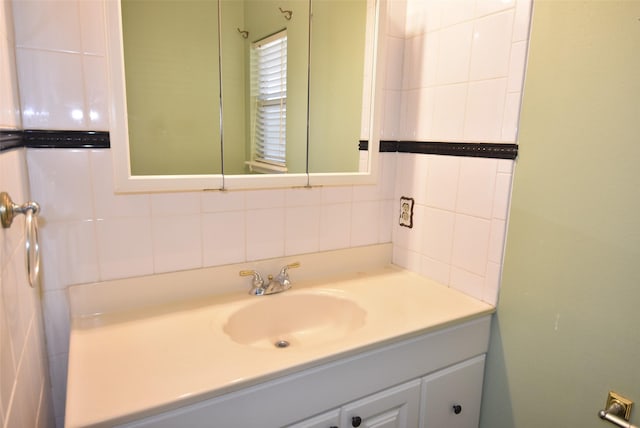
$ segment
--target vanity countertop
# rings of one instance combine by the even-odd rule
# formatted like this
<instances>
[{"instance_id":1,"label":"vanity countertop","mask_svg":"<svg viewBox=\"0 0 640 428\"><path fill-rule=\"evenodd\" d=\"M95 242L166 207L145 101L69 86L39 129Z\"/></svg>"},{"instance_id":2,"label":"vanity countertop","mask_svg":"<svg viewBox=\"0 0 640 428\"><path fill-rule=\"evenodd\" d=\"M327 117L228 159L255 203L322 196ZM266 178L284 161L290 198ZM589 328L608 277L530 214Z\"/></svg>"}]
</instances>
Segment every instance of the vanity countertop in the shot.
<instances>
[{"instance_id":1,"label":"vanity countertop","mask_svg":"<svg viewBox=\"0 0 640 428\"><path fill-rule=\"evenodd\" d=\"M294 288L278 295L257 297L239 293L88 316L75 316L72 321L70 344L66 412L66 427L97 426L110 426L165 411L224 394L281 376L339 359L364 351L490 314L494 307L414 273L390 265L386 267L352 274L344 274L329 281L306 280L294 284ZM289 293L302 293L320 290L343 293L366 311L366 321L363 326L344 337L318 345L294 346L285 349L253 347L236 343L225 334L222 327L231 314L248 303L264 299L278 298ZM268 323L269 319L255 319L256 323Z\"/></svg>"}]
</instances>

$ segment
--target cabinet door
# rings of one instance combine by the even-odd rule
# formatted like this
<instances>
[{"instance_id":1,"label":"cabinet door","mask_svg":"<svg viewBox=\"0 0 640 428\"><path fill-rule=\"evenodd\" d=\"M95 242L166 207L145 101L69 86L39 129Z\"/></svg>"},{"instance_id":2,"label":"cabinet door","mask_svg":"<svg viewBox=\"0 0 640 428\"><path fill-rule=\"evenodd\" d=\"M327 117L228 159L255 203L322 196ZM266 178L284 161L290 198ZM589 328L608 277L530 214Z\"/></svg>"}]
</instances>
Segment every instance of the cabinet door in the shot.
<instances>
[{"instance_id":1,"label":"cabinet door","mask_svg":"<svg viewBox=\"0 0 640 428\"><path fill-rule=\"evenodd\" d=\"M416 380L377 393L342 407L340 421L340 428L360 427L365 428L411 428L418 427L420 395L420 380Z\"/></svg>"},{"instance_id":2,"label":"cabinet door","mask_svg":"<svg viewBox=\"0 0 640 428\"><path fill-rule=\"evenodd\" d=\"M423 378L421 398L422 402L421 413L421 428L478 428L483 380L485 355L481 355Z\"/></svg>"},{"instance_id":3,"label":"cabinet door","mask_svg":"<svg viewBox=\"0 0 640 428\"><path fill-rule=\"evenodd\" d=\"M286 428L338 428L339 422L339 417L340 411L337 409L332 411L307 419L292 425L287 426Z\"/></svg>"}]
</instances>

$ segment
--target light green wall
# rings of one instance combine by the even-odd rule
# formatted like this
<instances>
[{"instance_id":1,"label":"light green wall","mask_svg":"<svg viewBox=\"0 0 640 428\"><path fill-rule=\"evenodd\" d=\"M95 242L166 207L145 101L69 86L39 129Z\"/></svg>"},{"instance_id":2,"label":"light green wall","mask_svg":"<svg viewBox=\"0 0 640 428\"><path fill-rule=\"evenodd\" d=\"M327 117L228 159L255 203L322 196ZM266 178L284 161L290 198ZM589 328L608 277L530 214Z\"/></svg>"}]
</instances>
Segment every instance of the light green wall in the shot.
<instances>
[{"instance_id":1,"label":"light green wall","mask_svg":"<svg viewBox=\"0 0 640 428\"><path fill-rule=\"evenodd\" d=\"M309 150L309 172L354 172L358 170L359 153L358 148L361 126L364 65L366 21L366 0L314 0L313 5L310 88L310 127Z\"/></svg>"},{"instance_id":2,"label":"light green wall","mask_svg":"<svg viewBox=\"0 0 640 428\"><path fill-rule=\"evenodd\" d=\"M122 0L123 34L126 41L124 51L132 175L176 174L213 174L221 172L219 105L217 20L217 0L148 1L142 0Z\"/></svg>"},{"instance_id":3,"label":"light green wall","mask_svg":"<svg viewBox=\"0 0 640 428\"><path fill-rule=\"evenodd\" d=\"M500 302L494 323L486 372L481 421L481 428L600 427L613 426L597 419L596 412L602 408L610 388L640 401L640 140L640 1L534 1L534 15L519 140L520 150L516 168ZM640 424L638 409L631 421Z\"/></svg>"}]
</instances>

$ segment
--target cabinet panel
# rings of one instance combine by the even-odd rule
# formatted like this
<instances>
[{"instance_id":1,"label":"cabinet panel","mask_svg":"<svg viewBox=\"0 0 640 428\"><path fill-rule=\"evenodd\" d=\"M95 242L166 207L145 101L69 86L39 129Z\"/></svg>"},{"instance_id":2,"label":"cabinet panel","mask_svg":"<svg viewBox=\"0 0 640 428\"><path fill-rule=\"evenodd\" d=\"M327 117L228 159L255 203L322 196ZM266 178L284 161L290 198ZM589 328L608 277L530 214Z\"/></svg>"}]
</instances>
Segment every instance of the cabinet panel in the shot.
<instances>
[{"instance_id":1,"label":"cabinet panel","mask_svg":"<svg viewBox=\"0 0 640 428\"><path fill-rule=\"evenodd\" d=\"M479 422L485 355L481 355L423 378L421 399L422 403L421 414L422 428L477 428Z\"/></svg>"},{"instance_id":2,"label":"cabinet panel","mask_svg":"<svg viewBox=\"0 0 640 428\"><path fill-rule=\"evenodd\" d=\"M342 407L340 428L356 427L367 428L411 428L418 426L419 416L420 390L420 380L416 380L377 393Z\"/></svg>"},{"instance_id":3,"label":"cabinet panel","mask_svg":"<svg viewBox=\"0 0 640 428\"><path fill-rule=\"evenodd\" d=\"M339 409L337 409L332 411L324 413L315 417L311 418L305 420L292 425L287 426L286 428L337 428L339 424L339 417L340 413Z\"/></svg>"}]
</instances>

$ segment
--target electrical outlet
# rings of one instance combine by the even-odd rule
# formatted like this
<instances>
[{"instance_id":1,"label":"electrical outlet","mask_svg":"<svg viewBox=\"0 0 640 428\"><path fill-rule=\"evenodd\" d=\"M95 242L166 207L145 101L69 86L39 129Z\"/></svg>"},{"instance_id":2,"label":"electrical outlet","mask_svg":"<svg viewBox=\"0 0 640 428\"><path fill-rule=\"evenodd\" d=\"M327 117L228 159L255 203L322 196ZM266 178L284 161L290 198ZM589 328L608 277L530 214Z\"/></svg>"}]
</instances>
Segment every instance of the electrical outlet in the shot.
<instances>
[{"instance_id":1,"label":"electrical outlet","mask_svg":"<svg viewBox=\"0 0 640 428\"><path fill-rule=\"evenodd\" d=\"M400 198L400 211L399 222L400 226L411 228L413 227L413 212L414 200L413 198L405 197L404 196Z\"/></svg>"}]
</instances>

